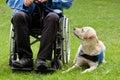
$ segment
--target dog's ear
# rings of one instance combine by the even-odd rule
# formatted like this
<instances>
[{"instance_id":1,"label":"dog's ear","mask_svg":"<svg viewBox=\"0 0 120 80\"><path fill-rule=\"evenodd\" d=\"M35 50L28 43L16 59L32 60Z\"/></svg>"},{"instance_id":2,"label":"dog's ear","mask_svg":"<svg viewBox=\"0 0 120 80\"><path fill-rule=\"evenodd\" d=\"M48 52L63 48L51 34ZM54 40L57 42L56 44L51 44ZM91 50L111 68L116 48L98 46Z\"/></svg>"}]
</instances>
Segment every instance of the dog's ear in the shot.
<instances>
[{"instance_id":1,"label":"dog's ear","mask_svg":"<svg viewBox=\"0 0 120 80\"><path fill-rule=\"evenodd\" d=\"M89 39L93 37L95 37L95 33L93 33L89 28L85 33L83 37L85 39Z\"/></svg>"}]
</instances>

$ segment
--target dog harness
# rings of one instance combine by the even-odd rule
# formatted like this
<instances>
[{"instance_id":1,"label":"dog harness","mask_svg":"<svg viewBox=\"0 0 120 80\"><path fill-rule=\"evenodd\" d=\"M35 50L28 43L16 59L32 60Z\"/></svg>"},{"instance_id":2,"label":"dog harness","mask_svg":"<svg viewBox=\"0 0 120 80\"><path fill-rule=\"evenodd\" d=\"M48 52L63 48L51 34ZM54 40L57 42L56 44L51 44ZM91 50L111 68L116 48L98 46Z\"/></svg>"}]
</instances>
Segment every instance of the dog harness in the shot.
<instances>
[{"instance_id":1,"label":"dog harness","mask_svg":"<svg viewBox=\"0 0 120 80\"><path fill-rule=\"evenodd\" d=\"M104 53L104 51L101 51L100 54L92 56L86 54L82 51L80 51L84 54L78 54L81 56L85 58L94 62L96 62L101 63L103 59Z\"/></svg>"}]
</instances>

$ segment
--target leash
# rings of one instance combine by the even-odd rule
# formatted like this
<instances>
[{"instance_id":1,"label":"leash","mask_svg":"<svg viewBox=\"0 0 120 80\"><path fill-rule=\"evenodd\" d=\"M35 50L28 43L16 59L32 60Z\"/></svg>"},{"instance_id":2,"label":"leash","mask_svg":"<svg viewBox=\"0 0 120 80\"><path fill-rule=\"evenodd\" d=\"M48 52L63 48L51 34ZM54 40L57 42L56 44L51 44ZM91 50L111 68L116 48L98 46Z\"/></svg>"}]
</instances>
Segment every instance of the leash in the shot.
<instances>
[{"instance_id":1,"label":"leash","mask_svg":"<svg viewBox=\"0 0 120 80\"><path fill-rule=\"evenodd\" d=\"M42 5L45 5L45 3L41 3L37 0L33 0L35 1L32 3L36 4L37 9L38 7L38 11L40 18L40 24L42 28L43 26L43 21L45 16L45 12L43 11L45 11L45 7Z\"/></svg>"},{"instance_id":2,"label":"leash","mask_svg":"<svg viewBox=\"0 0 120 80\"><path fill-rule=\"evenodd\" d=\"M63 15L62 11L57 11L59 10L54 11L54 10L48 7L47 7L45 3L41 3L37 0L34 0L34 4L36 4L37 8L38 6L40 17L40 21L42 28L43 26L43 21L45 16L45 12L43 11L47 10L51 12L57 13L60 17L62 13ZM60 69L62 66L62 64L60 60L59 61L60 55L60 50L62 49L54 49L54 54L54 58L51 62L51 67L56 70L56 69ZM54 44L54 48L56 47L56 44Z\"/></svg>"}]
</instances>

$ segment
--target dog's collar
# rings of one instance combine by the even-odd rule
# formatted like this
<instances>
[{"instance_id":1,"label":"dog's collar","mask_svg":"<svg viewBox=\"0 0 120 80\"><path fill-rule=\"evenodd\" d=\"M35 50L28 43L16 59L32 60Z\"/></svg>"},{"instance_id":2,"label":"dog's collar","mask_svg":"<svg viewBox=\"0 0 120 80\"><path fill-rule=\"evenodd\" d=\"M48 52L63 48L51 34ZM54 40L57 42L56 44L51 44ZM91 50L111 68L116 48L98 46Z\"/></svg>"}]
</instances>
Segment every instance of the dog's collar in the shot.
<instances>
[{"instance_id":1,"label":"dog's collar","mask_svg":"<svg viewBox=\"0 0 120 80\"><path fill-rule=\"evenodd\" d=\"M81 56L85 58L94 62L96 62L101 63L103 59L104 53L104 51L101 51L100 54L92 56L85 54L82 50L80 51L84 54L78 54Z\"/></svg>"}]
</instances>

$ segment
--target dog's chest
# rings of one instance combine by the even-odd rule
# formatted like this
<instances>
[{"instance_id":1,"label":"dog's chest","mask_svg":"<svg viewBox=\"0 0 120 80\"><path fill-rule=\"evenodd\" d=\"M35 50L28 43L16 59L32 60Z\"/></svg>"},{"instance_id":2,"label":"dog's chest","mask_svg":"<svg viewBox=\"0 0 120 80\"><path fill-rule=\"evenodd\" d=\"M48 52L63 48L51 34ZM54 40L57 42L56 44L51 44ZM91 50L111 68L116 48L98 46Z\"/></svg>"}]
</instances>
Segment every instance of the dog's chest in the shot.
<instances>
[{"instance_id":1,"label":"dog's chest","mask_svg":"<svg viewBox=\"0 0 120 80\"><path fill-rule=\"evenodd\" d=\"M97 48L94 46L83 46L82 50L86 53L90 55L93 55L99 52Z\"/></svg>"},{"instance_id":2,"label":"dog's chest","mask_svg":"<svg viewBox=\"0 0 120 80\"><path fill-rule=\"evenodd\" d=\"M100 47L95 43L91 43L90 41L90 43L84 42L82 45L82 50L86 53L90 55L94 55L101 51Z\"/></svg>"}]
</instances>

